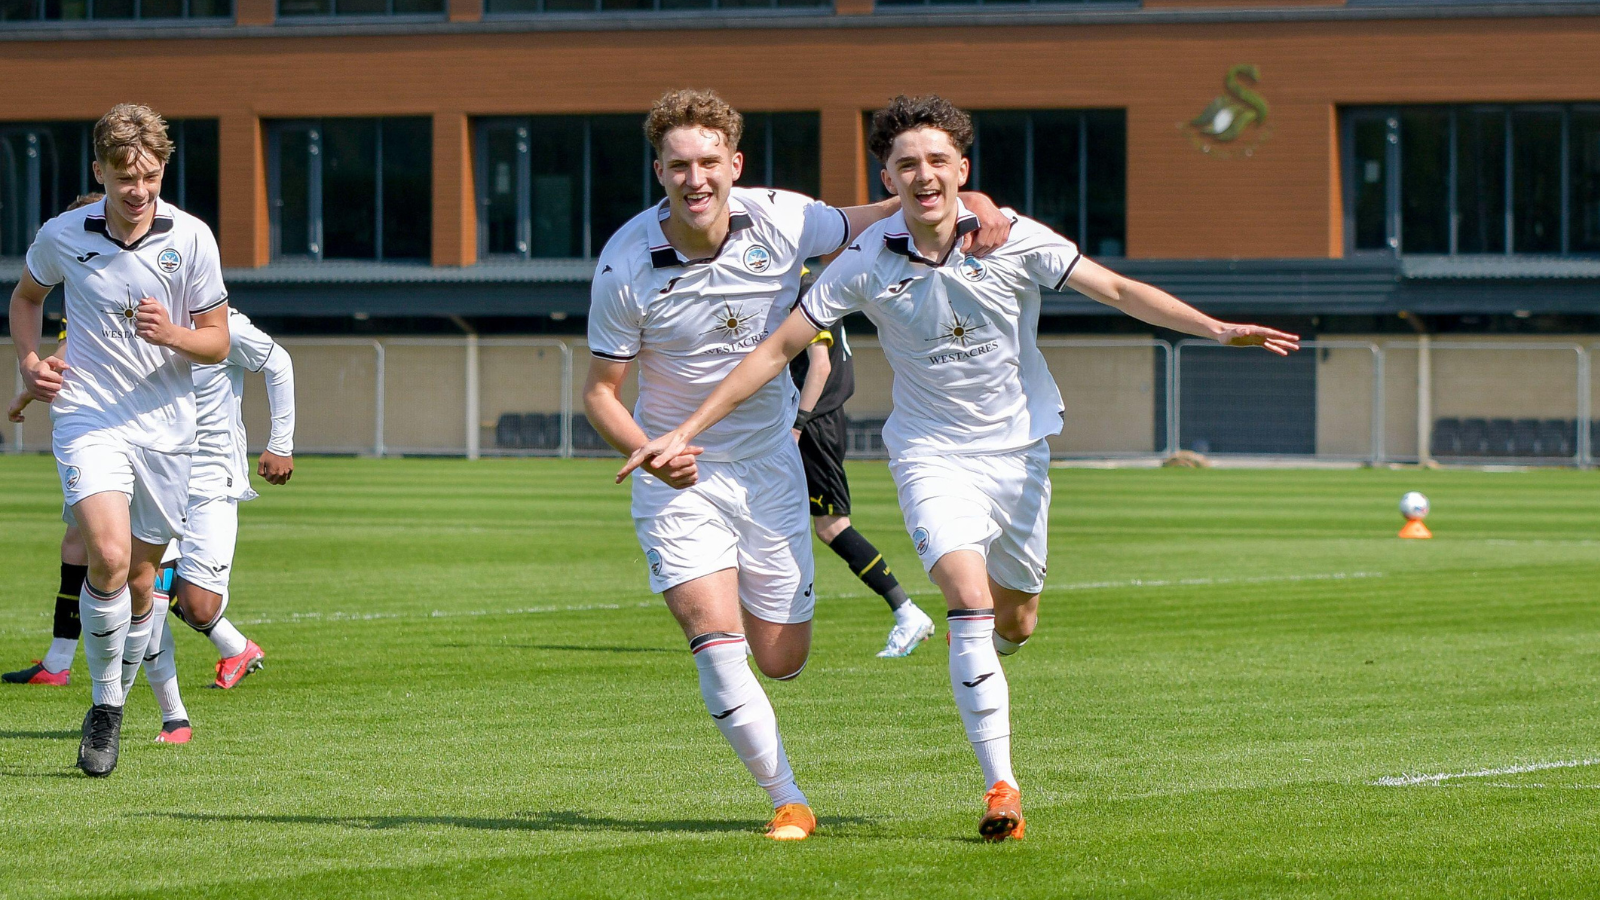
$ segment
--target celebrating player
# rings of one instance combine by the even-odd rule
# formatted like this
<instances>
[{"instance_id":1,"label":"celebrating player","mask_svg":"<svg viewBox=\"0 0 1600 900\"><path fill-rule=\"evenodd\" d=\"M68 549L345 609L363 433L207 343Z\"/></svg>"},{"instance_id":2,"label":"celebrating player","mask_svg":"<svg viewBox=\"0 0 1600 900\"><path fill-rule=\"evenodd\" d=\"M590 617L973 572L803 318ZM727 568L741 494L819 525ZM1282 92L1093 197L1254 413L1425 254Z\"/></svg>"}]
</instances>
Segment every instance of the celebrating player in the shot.
<instances>
[{"instance_id":1,"label":"celebrating player","mask_svg":"<svg viewBox=\"0 0 1600 900\"><path fill-rule=\"evenodd\" d=\"M906 595L881 552L854 528L849 516L851 510L849 484L842 464L847 448L848 421L842 407L854 392L853 362L841 321L819 333L803 354L795 356L790 371L801 393L794 431L804 468L812 520L817 537L833 550L865 584L885 599L896 619L884 647L877 655L883 658L905 657L935 632L932 619Z\"/></svg>"},{"instance_id":2,"label":"celebrating player","mask_svg":"<svg viewBox=\"0 0 1600 900\"><path fill-rule=\"evenodd\" d=\"M841 209L785 191L733 188L742 168L740 115L710 91L674 91L660 98L644 125L667 200L631 219L609 240L598 261L587 334L593 357L583 394L590 423L618 450L629 454L694 409L795 300L804 260L834 251L897 204ZM749 390L754 400L689 447L645 465L634 478L632 511L653 591L660 592L689 640L708 713L775 806L766 836L778 840L803 840L815 829L815 819L787 761L772 706L746 661L747 649L762 672L781 681L799 676L808 656L813 605L812 555L800 459L788 432L798 410L793 383L771 379ZM631 416L619 396L630 364L637 357L641 366L638 402Z\"/></svg>"},{"instance_id":3,"label":"celebrating player","mask_svg":"<svg viewBox=\"0 0 1600 900\"><path fill-rule=\"evenodd\" d=\"M86 657L92 681L92 705L84 721L78 764L89 776L108 776L117 763L125 693L123 668L141 663L153 626L152 592L162 551L181 531L195 432L195 398L189 363L216 364L228 354L227 302L215 240L206 224L159 199L162 177L173 148L163 120L147 107L120 103L93 128L94 174L107 191L105 200L55 217L41 228L27 254L25 271L11 298L10 327L25 388L34 399L52 404L53 448L70 516L82 530L89 563L80 603ZM38 355L43 300L55 284L65 284L68 344L65 360L43 360Z\"/></svg>"},{"instance_id":4,"label":"celebrating player","mask_svg":"<svg viewBox=\"0 0 1600 900\"><path fill-rule=\"evenodd\" d=\"M873 116L869 147L884 164L884 184L902 200L902 211L866 230L826 271L785 322L742 361L683 424L633 452L623 472L680 459L692 440L734 414L819 333L850 312L861 310L874 322L894 373L892 414L883 431L902 510L917 553L949 605L949 675L958 711L988 787L979 832L986 839L1022 838L1025 824L1010 755L1009 688L998 656L1016 652L1033 632L1044 578L1050 492L1048 437L1062 430L1062 399L1036 344L1041 286L1072 289L1154 325L1212 339L1226 346L1261 346L1281 356L1298 348L1298 336L1266 328L1220 322L1160 291L1084 259L1075 245L1037 222L1019 216L1004 246L982 260L960 251L960 238L977 224L956 194L969 175L970 117L939 97L899 98Z\"/></svg>"}]
</instances>

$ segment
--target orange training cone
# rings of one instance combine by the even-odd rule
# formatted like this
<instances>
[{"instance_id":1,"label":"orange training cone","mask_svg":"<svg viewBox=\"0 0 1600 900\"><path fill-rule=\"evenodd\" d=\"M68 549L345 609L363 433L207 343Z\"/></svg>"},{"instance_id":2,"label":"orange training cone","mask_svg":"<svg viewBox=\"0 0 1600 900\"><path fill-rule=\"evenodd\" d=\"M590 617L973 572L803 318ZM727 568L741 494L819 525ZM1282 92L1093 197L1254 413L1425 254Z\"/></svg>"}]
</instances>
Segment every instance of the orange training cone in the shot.
<instances>
[{"instance_id":1,"label":"orange training cone","mask_svg":"<svg viewBox=\"0 0 1600 900\"><path fill-rule=\"evenodd\" d=\"M1406 524L1399 532L1398 537L1406 539L1429 539L1433 536L1421 519L1409 519Z\"/></svg>"}]
</instances>

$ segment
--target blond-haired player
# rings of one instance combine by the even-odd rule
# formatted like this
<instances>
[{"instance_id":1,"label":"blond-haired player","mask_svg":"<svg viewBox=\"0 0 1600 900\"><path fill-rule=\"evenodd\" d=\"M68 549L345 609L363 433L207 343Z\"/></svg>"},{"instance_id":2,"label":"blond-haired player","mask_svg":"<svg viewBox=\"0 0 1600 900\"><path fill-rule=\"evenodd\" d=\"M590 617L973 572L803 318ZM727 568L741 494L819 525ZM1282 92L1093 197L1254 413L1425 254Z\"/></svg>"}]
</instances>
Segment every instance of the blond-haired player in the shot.
<instances>
[{"instance_id":1,"label":"blond-haired player","mask_svg":"<svg viewBox=\"0 0 1600 900\"><path fill-rule=\"evenodd\" d=\"M82 530L89 568L80 601L85 651L92 682L92 705L84 721L78 764L90 776L110 775L118 759L125 687L142 660L153 625L152 591L161 554L170 540L181 535L190 464L195 444L195 403L190 363L220 363L228 354L227 300L214 236L203 222L159 199L161 184L173 148L163 119L146 106L118 104L94 125L94 174L108 195L102 201L56 217L41 228L27 254L25 271L11 298L10 327L26 391L35 399L52 404L52 442L69 516ZM64 284L68 348L64 361L38 357L43 301L56 284Z\"/></svg>"}]
</instances>

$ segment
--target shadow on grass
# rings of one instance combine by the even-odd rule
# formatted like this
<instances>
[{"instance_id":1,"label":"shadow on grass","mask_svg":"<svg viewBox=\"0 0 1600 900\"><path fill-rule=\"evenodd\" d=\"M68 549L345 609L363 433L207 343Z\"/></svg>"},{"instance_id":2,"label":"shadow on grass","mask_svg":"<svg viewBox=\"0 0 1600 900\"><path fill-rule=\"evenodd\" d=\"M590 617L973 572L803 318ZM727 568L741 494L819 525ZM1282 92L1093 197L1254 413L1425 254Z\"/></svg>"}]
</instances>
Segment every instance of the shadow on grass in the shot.
<instances>
[{"instance_id":1,"label":"shadow on grass","mask_svg":"<svg viewBox=\"0 0 1600 900\"><path fill-rule=\"evenodd\" d=\"M181 813L147 813L141 814L192 822L219 823L288 824L328 825L367 830L380 830L418 826L444 826L496 831L660 833L683 832L711 833L760 832L764 823L748 819L734 820L683 819L677 820L621 819L567 810L520 812L506 818L392 815L355 816L271 815ZM872 824L872 819L856 817L823 817L819 823L824 829Z\"/></svg>"},{"instance_id":2,"label":"shadow on grass","mask_svg":"<svg viewBox=\"0 0 1600 900\"><path fill-rule=\"evenodd\" d=\"M50 731L0 731L0 739L27 739L50 740L81 739L81 730L52 730Z\"/></svg>"},{"instance_id":3,"label":"shadow on grass","mask_svg":"<svg viewBox=\"0 0 1600 900\"><path fill-rule=\"evenodd\" d=\"M80 779L87 778L76 767L32 769L28 769L13 765L0 766L0 777L15 778L69 778Z\"/></svg>"}]
</instances>

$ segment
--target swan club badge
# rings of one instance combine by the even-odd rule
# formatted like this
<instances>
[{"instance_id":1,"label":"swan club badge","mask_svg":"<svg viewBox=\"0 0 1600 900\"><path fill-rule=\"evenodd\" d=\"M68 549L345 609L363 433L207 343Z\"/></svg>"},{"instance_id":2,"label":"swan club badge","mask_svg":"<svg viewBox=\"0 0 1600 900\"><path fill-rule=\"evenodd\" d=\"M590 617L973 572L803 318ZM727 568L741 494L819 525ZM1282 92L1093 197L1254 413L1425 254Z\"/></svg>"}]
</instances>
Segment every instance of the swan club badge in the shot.
<instances>
[{"instance_id":1,"label":"swan club badge","mask_svg":"<svg viewBox=\"0 0 1600 900\"><path fill-rule=\"evenodd\" d=\"M1267 101L1253 89L1260 86L1261 78L1259 68L1253 64L1239 64L1230 68L1223 79L1224 93L1212 99L1200 114L1188 122L1179 123L1178 127L1186 133L1194 145L1203 152L1217 158L1229 158L1237 155L1252 156L1256 148L1269 137L1268 115L1269 109Z\"/></svg>"},{"instance_id":2,"label":"swan club badge","mask_svg":"<svg viewBox=\"0 0 1600 900\"><path fill-rule=\"evenodd\" d=\"M173 273L178 269L181 264L181 255L175 250L170 248L161 252L157 259L157 263L160 269L169 274Z\"/></svg>"},{"instance_id":3,"label":"swan club badge","mask_svg":"<svg viewBox=\"0 0 1600 900\"><path fill-rule=\"evenodd\" d=\"M753 273L760 273L766 270L771 262L771 253L764 247L757 244L748 248L745 252L743 258L744 265Z\"/></svg>"}]
</instances>

